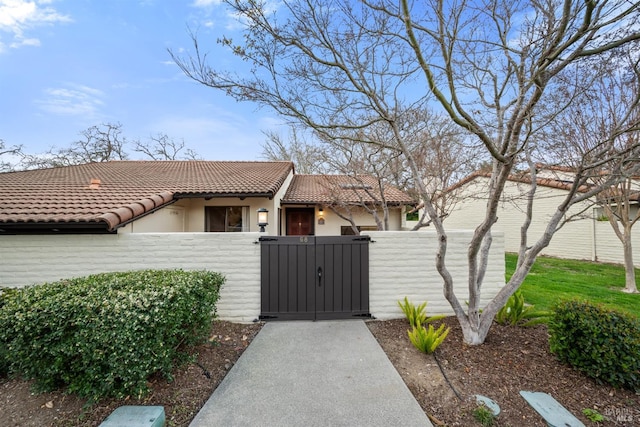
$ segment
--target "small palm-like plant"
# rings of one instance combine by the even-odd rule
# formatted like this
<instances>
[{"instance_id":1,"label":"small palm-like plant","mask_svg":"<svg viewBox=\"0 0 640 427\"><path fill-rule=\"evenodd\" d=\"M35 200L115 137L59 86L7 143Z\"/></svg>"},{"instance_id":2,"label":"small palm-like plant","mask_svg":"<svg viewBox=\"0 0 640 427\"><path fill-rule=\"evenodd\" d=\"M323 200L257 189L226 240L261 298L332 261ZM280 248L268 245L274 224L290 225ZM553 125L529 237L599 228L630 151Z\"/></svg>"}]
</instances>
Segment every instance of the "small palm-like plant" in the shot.
<instances>
[{"instance_id":1,"label":"small palm-like plant","mask_svg":"<svg viewBox=\"0 0 640 427\"><path fill-rule=\"evenodd\" d=\"M451 329L444 324L443 324L436 330L433 325L429 324L428 329L421 325L412 327L412 330L407 331L410 340L416 348L423 352L428 354L433 353L444 340Z\"/></svg>"},{"instance_id":2,"label":"small palm-like plant","mask_svg":"<svg viewBox=\"0 0 640 427\"><path fill-rule=\"evenodd\" d=\"M536 311L534 307L532 306L525 305L524 297L521 291L518 290L510 297L506 303L498 312L495 317L496 322L503 325L512 325L523 324L523 326L531 326L536 324L545 323L551 315L549 312L541 311Z\"/></svg>"},{"instance_id":3,"label":"small palm-like plant","mask_svg":"<svg viewBox=\"0 0 640 427\"><path fill-rule=\"evenodd\" d=\"M423 324L444 318L446 316L439 315L428 317L427 318L426 309L427 302L425 302L416 307L413 303L409 302L407 297L405 295L404 301L398 301L399 306L404 313L411 327L415 327L422 326Z\"/></svg>"}]
</instances>

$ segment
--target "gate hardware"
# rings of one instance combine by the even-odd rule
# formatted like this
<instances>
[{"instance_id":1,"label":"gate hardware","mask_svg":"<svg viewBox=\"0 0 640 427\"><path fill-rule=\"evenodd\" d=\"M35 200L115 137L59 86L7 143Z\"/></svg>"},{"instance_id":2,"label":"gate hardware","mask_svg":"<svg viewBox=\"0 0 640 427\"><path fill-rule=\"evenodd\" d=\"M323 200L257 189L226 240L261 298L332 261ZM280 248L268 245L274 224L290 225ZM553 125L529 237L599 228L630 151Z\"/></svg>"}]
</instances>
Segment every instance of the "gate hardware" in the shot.
<instances>
[{"instance_id":1,"label":"gate hardware","mask_svg":"<svg viewBox=\"0 0 640 427\"><path fill-rule=\"evenodd\" d=\"M371 237L369 236L364 236L362 237L355 237L351 240L356 241L371 241Z\"/></svg>"},{"instance_id":2,"label":"gate hardware","mask_svg":"<svg viewBox=\"0 0 640 427\"><path fill-rule=\"evenodd\" d=\"M318 267L318 277L319 279L318 284L319 288L321 286L322 274L322 268L320 267Z\"/></svg>"},{"instance_id":3,"label":"gate hardware","mask_svg":"<svg viewBox=\"0 0 640 427\"><path fill-rule=\"evenodd\" d=\"M278 239L279 238L269 237L260 237L259 240L260 242L265 241L277 241Z\"/></svg>"}]
</instances>

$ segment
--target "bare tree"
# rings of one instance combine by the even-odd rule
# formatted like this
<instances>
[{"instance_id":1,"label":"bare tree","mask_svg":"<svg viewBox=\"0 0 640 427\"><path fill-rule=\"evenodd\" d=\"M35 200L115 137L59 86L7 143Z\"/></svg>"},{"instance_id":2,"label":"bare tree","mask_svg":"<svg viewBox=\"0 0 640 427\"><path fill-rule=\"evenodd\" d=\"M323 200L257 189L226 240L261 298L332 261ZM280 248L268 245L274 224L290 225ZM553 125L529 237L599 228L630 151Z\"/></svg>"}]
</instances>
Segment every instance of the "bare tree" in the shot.
<instances>
[{"instance_id":1,"label":"bare tree","mask_svg":"<svg viewBox=\"0 0 640 427\"><path fill-rule=\"evenodd\" d=\"M364 211L371 215L376 223L378 230L388 230L390 213L386 198L387 187L391 185L403 190L408 181L404 172L405 168L401 161L401 153L396 150L390 150L378 145L349 141L323 140L322 135L310 140L304 139L296 129L292 127L289 142L284 141L278 133L266 132L269 139L264 146L264 157L270 160L286 160L293 161L299 174L319 174L326 175L326 179L321 184L326 194L330 196L331 201L327 206L339 217L350 223L355 235L359 233L354 217L354 213Z\"/></svg>"},{"instance_id":2,"label":"bare tree","mask_svg":"<svg viewBox=\"0 0 640 427\"><path fill-rule=\"evenodd\" d=\"M20 151L21 160L18 166L23 169L36 169L66 166L97 162L104 162L114 160L125 160L129 159L128 147L133 144L133 151L143 154L151 160L196 160L201 157L193 150L189 148L185 149L185 140L177 141L164 134L159 134L150 137L148 142L137 140L130 142L123 134L121 123L104 123L100 125L92 126L81 132L82 139L77 140L67 147L59 148L53 147L48 152L41 154L26 154Z\"/></svg>"},{"instance_id":3,"label":"bare tree","mask_svg":"<svg viewBox=\"0 0 640 427\"><path fill-rule=\"evenodd\" d=\"M399 126L405 131L406 147L415 161L417 169L421 171L425 189L438 217L443 220L448 216L459 200L461 189L453 185L477 169L480 162L483 158L483 154L476 143L469 138L469 134L455 124L447 117L437 114L427 108L416 111L409 111L403 115L404 123ZM405 156L402 156L402 162L395 167L397 185L412 195L420 207L424 207L419 189L413 184L414 178ZM422 209L422 215L413 230L431 225L432 221L426 209ZM394 140L392 135L389 140Z\"/></svg>"},{"instance_id":4,"label":"bare tree","mask_svg":"<svg viewBox=\"0 0 640 427\"><path fill-rule=\"evenodd\" d=\"M21 165L24 169L34 169L75 165L86 163L101 162L112 160L125 160L128 156L125 149L126 139L122 134L122 125L118 123L104 123L100 125L92 126L81 132L82 138L72 143L68 148L52 148L46 154L24 155Z\"/></svg>"},{"instance_id":5,"label":"bare tree","mask_svg":"<svg viewBox=\"0 0 640 427\"><path fill-rule=\"evenodd\" d=\"M619 168L618 163L623 162L637 164L639 160L633 148L640 145L640 130L619 134L619 124L627 120L633 123L640 123L640 110L632 108L638 103L640 88L640 57L629 51L608 63L599 64L602 72L592 80L585 79L582 72L576 73L576 80L581 82L583 88L577 95L577 101L556 117L550 125L545 150L551 152L561 146L561 153L555 156L564 159L563 164L572 167L561 171L566 175L579 165L570 163L566 160L599 162L601 166L593 169L589 184L605 188L596 198L596 202L601 208L623 248L625 271L625 292L638 292L636 282L632 243L632 228L640 218L638 206L640 191L640 179ZM600 143L605 138L611 141L608 156L601 157ZM609 187L604 185L609 179L611 174L621 174ZM605 161L611 156L611 161ZM633 112L628 118L629 111Z\"/></svg>"},{"instance_id":6,"label":"bare tree","mask_svg":"<svg viewBox=\"0 0 640 427\"><path fill-rule=\"evenodd\" d=\"M616 235L623 245L625 272L625 286L623 291L629 293L638 293L635 274L635 268L633 260L632 233L632 227L637 223L640 218L640 209L638 209L638 205L640 190L637 185L637 178L628 177L627 179L614 185L611 189L605 190L599 197L599 204L603 207L604 213L613 229ZM632 211L632 205L636 208Z\"/></svg>"},{"instance_id":7,"label":"bare tree","mask_svg":"<svg viewBox=\"0 0 640 427\"><path fill-rule=\"evenodd\" d=\"M195 151L189 148L184 149L186 145L184 140L177 141L165 134L160 133L154 136L150 136L148 142L143 142L139 140L134 141L133 146L133 151L144 154L149 159L158 161L163 160L197 160L201 158Z\"/></svg>"},{"instance_id":8,"label":"bare tree","mask_svg":"<svg viewBox=\"0 0 640 427\"><path fill-rule=\"evenodd\" d=\"M403 190L413 198L415 205L419 205L421 200L404 155L393 145L393 135L389 134L387 127L378 124L361 131L358 139L327 139L320 134L309 140L300 137L300 132L292 129L289 142L284 141L279 134L267 133L270 139L264 146L266 158L272 160L292 160L296 165L297 172L305 174L315 173L348 175L356 178L362 175L368 175L377 178L380 188L391 185ZM401 118L405 121L402 125L408 141L406 146L412 153L425 180L426 188L440 218L446 218L458 200L459 191L451 188L453 184L476 169L480 156L478 147L465 138L465 133L446 118L433 113L428 107L423 109L408 111ZM431 223L425 210L415 226L416 230ZM379 141L378 145L362 141ZM382 223L388 223L388 213ZM381 230L389 228L382 225Z\"/></svg>"},{"instance_id":9,"label":"bare tree","mask_svg":"<svg viewBox=\"0 0 640 427\"><path fill-rule=\"evenodd\" d=\"M324 180L320 184L329 198L328 208L341 218L350 224L355 235L360 234L354 215L363 211L372 216L376 224L377 229L383 231L389 229L390 206L387 196L390 189L380 176L358 174L351 169L351 174L333 175L324 175Z\"/></svg>"},{"instance_id":10,"label":"bare tree","mask_svg":"<svg viewBox=\"0 0 640 427\"><path fill-rule=\"evenodd\" d=\"M360 141L401 151L439 238L435 264L444 284L444 293L462 327L465 343L482 344L498 310L519 287L542 249L547 246L566 212L575 204L588 199L638 169L638 162L621 161L621 154L638 157L638 146L628 147L623 152L610 149L616 142L606 137L579 166L571 190L549 219L542 237L522 250L520 261L510 280L484 308L480 307L480 296L492 241L491 232L505 184L525 152L533 155L536 132L574 101L572 95L549 111L539 108L548 96L564 84L561 72L588 61L604 61L620 47L637 48L640 35L635 24L640 16L639 4L622 0L507 1L501 0L447 2L432 0L425 2L367 0L360 2L307 0L280 3L277 12L254 1L228 0L228 4L244 25L244 45L224 36L220 41L252 67L243 74L212 68L195 35L193 55L184 59L172 54L174 60L188 76L209 87L222 90L236 99L266 105L288 120L306 126L326 139ZM447 266L447 233L426 188L424 174L410 148L411 138L402 126L405 112L425 107L430 101L481 145L492 166L487 207L468 247L467 308L453 292L453 278ZM592 171L606 160L616 172L599 185L582 192ZM385 126L393 139L385 141L368 139L372 126ZM634 126L627 114L615 129L618 136Z\"/></svg>"},{"instance_id":11,"label":"bare tree","mask_svg":"<svg viewBox=\"0 0 640 427\"><path fill-rule=\"evenodd\" d=\"M4 160L3 156L7 157L10 156L18 156L21 154L22 146L7 146L4 140L0 139L0 172L6 172L13 171L15 167L15 162L8 160Z\"/></svg>"},{"instance_id":12,"label":"bare tree","mask_svg":"<svg viewBox=\"0 0 640 427\"><path fill-rule=\"evenodd\" d=\"M280 134L273 131L264 132L268 139L263 143L263 158L272 161L292 161L296 168L297 173L305 174L332 173L333 171L327 169L324 159L323 152L319 142L310 142L305 138L303 133L294 126L290 126L288 141L283 138Z\"/></svg>"}]
</instances>

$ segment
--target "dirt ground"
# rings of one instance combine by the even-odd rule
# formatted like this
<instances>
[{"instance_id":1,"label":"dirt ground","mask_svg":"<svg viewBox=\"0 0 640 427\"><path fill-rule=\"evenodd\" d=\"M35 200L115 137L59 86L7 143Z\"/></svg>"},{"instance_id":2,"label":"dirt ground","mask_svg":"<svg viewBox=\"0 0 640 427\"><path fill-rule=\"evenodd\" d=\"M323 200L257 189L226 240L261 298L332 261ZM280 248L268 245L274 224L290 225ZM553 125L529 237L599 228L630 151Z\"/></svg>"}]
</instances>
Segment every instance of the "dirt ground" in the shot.
<instances>
[{"instance_id":1,"label":"dirt ground","mask_svg":"<svg viewBox=\"0 0 640 427\"><path fill-rule=\"evenodd\" d=\"M548 351L546 327L518 328L494 325L485 344L471 348L463 344L460 330L454 319L445 319L453 329L435 356L422 354L412 346L406 335L407 325L405 320L367 322L368 326L434 425L459 426L479 425L472 416L474 394L481 394L495 400L503 410L493 425L500 426L546 426L542 420L519 395L520 390L543 391L552 395L588 426L595 425L582 414L584 408L595 409L610 419L601 426L627 426L640 425L640 396L631 392L598 385L590 379L557 362ZM142 400L104 400L88 407L82 399L59 392L32 395L28 381L0 379L0 426L97 426L116 408L122 405L162 405L165 409L168 426L187 426L198 411L260 329L260 324L238 324L215 322L211 335L211 341L197 347L198 361L178 369L173 382L169 383L160 378L150 380L152 392Z\"/></svg>"},{"instance_id":2,"label":"dirt ground","mask_svg":"<svg viewBox=\"0 0 640 427\"><path fill-rule=\"evenodd\" d=\"M484 344L471 347L464 344L460 328L454 317L443 320L452 329L443 344L436 350L435 355L426 355L416 350L406 337L407 325L406 320L399 320L368 323L370 329L434 425L459 426L481 425L473 418L472 411L477 408L474 395L483 395L495 401L502 409L495 421L494 426L543 426L547 425L519 394L520 390L543 392L550 394L586 425L615 426L640 426L640 396L630 391L615 389L609 386L596 384L593 380L557 361L549 351L547 329L544 325L528 328L493 325ZM597 424L586 418L581 411L588 408L596 410L609 419Z\"/></svg>"}]
</instances>

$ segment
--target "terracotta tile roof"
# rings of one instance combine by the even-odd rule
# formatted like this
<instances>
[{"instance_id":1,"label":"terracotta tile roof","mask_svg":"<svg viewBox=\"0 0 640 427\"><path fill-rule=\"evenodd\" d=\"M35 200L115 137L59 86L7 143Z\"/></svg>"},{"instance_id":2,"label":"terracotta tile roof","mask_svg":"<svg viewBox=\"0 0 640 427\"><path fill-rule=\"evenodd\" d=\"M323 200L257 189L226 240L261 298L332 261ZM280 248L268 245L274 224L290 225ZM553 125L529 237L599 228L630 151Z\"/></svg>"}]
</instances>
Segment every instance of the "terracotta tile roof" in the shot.
<instances>
[{"instance_id":1,"label":"terracotta tile roof","mask_svg":"<svg viewBox=\"0 0 640 427\"><path fill-rule=\"evenodd\" d=\"M66 225L81 224L89 226L105 227L110 231L133 218L173 202L178 198L216 196L272 197L278 191L293 168L292 162L156 161L114 161L57 168L27 171L0 173L0 227L34 224L55 224Z\"/></svg>"},{"instance_id":2,"label":"terracotta tile roof","mask_svg":"<svg viewBox=\"0 0 640 427\"><path fill-rule=\"evenodd\" d=\"M571 182L562 181L557 179L544 178L536 177L536 184L540 186L565 190L570 190L572 186ZM478 178L491 178L491 172L481 171L475 171L457 183L444 190L443 193L447 193L453 191ZM522 174L513 174L508 177L509 181L527 184L531 184L531 177L527 172ZM590 188L582 184L578 189L579 192L587 192Z\"/></svg>"},{"instance_id":3,"label":"terracotta tile roof","mask_svg":"<svg viewBox=\"0 0 640 427\"><path fill-rule=\"evenodd\" d=\"M338 203L355 204L380 202L381 198L376 179L372 176L359 176L357 179L346 175L295 175L282 201L283 204L331 204ZM388 205L411 205L415 203L409 195L395 187L387 184L383 190Z\"/></svg>"}]
</instances>

